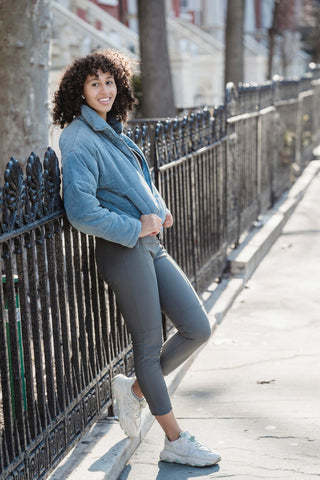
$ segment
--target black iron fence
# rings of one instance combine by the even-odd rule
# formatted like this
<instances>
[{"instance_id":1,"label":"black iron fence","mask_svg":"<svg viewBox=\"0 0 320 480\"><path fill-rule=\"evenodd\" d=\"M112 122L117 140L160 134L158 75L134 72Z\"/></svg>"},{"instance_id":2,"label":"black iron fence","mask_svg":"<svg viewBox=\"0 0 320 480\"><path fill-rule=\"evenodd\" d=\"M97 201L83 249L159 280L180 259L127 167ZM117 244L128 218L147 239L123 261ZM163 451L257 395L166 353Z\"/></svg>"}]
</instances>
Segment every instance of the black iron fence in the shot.
<instances>
[{"instance_id":1,"label":"black iron fence","mask_svg":"<svg viewBox=\"0 0 320 480\"><path fill-rule=\"evenodd\" d=\"M8 164L1 196L1 224L0 238L2 279L0 290L0 478L5 479L43 479L83 434L104 408L112 408L110 385L111 377L120 372L131 374L134 369L131 342L112 291L98 276L94 256L94 239L75 230L66 219L60 194L61 183L58 159L49 147L42 163L34 153L29 157L25 177L17 161L12 159ZM262 212L268 209L293 182L311 158L312 148L320 142L320 74L317 68L301 80L289 81L280 80L259 86L227 87L225 103L217 108L206 108L189 112L186 116L160 121L149 121L146 125L131 123L129 134L143 149L153 168L154 179L175 218L174 227L164 232L164 243L199 291L210 280L221 275L227 263L227 254Z\"/></svg>"}]
</instances>

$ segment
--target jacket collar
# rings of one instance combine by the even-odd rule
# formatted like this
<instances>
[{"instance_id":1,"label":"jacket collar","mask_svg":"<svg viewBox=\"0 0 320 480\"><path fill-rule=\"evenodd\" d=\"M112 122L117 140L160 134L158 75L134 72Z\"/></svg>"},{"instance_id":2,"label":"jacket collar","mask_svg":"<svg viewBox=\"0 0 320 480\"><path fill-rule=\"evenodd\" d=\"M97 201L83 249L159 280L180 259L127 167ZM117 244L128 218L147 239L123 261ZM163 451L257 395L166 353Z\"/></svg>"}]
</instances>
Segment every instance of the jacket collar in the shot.
<instances>
[{"instance_id":1,"label":"jacket collar","mask_svg":"<svg viewBox=\"0 0 320 480\"><path fill-rule=\"evenodd\" d=\"M110 131L111 127L117 134L121 134L123 131L123 124L113 116L109 116L107 122L100 117L94 110L87 105L81 105L81 113L80 118L86 122L93 130L98 131Z\"/></svg>"}]
</instances>

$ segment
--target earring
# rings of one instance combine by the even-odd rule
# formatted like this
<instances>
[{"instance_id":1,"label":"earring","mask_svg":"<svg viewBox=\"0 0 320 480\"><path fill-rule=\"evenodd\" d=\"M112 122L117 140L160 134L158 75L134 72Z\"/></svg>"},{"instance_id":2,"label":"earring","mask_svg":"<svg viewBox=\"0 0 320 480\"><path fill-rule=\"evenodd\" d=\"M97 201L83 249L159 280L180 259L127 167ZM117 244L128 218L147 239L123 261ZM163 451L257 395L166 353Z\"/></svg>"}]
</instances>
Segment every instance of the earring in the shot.
<instances>
[{"instance_id":1,"label":"earring","mask_svg":"<svg viewBox=\"0 0 320 480\"><path fill-rule=\"evenodd\" d=\"M81 97L84 101L85 100L85 96L83 95L81 95Z\"/></svg>"}]
</instances>

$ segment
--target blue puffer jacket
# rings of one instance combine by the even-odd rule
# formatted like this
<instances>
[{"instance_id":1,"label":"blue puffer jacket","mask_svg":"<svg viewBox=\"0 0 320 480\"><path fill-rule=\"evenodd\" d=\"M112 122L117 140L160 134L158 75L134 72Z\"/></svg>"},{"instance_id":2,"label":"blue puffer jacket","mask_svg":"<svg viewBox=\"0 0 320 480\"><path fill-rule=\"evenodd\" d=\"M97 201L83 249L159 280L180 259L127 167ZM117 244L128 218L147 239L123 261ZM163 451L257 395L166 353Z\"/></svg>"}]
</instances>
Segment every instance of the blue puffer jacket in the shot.
<instances>
[{"instance_id":1,"label":"blue puffer jacket","mask_svg":"<svg viewBox=\"0 0 320 480\"><path fill-rule=\"evenodd\" d=\"M141 215L156 214L164 221L166 217L167 209L164 201L152 183L148 166L142 152L127 136L122 133L123 127L120 121L111 118L107 124L94 110L83 104L80 116L75 118L70 125L65 128L60 137L60 147L62 155L64 203L68 218L72 225L81 231L129 247L135 247L141 230L141 223L139 219ZM141 158L143 170L140 165L133 151Z\"/></svg>"}]
</instances>

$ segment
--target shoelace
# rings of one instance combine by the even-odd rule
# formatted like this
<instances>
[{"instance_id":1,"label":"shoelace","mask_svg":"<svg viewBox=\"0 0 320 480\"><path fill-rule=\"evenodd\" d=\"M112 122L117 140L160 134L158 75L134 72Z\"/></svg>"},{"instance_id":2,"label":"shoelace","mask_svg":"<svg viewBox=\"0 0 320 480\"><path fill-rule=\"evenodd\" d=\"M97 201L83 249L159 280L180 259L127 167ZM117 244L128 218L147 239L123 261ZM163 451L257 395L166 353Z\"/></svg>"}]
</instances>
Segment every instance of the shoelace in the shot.
<instances>
[{"instance_id":1,"label":"shoelace","mask_svg":"<svg viewBox=\"0 0 320 480\"><path fill-rule=\"evenodd\" d=\"M209 452L210 450L204 445L198 441L197 442L196 438L193 436L190 437L190 442L196 447L200 450L203 451Z\"/></svg>"},{"instance_id":2,"label":"shoelace","mask_svg":"<svg viewBox=\"0 0 320 480\"><path fill-rule=\"evenodd\" d=\"M142 407L143 408L144 408L146 404L146 400L144 399L138 402L140 403L135 402L133 409L134 413L134 418L138 419L141 414Z\"/></svg>"},{"instance_id":3,"label":"shoelace","mask_svg":"<svg viewBox=\"0 0 320 480\"><path fill-rule=\"evenodd\" d=\"M188 441L189 441L195 445L198 446L202 445L196 440L195 436L191 435L188 437L186 437Z\"/></svg>"},{"instance_id":4,"label":"shoelace","mask_svg":"<svg viewBox=\"0 0 320 480\"><path fill-rule=\"evenodd\" d=\"M200 448L202 447L206 448L198 441L197 441L194 435L190 435L190 433L189 432L185 432L185 434L180 436L183 438L186 438L188 442L190 442L192 445Z\"/></svg>"}]
</instances>

